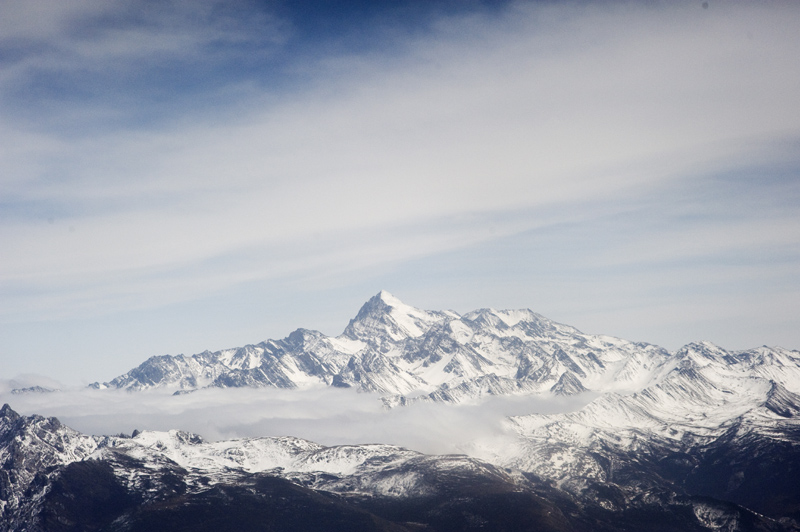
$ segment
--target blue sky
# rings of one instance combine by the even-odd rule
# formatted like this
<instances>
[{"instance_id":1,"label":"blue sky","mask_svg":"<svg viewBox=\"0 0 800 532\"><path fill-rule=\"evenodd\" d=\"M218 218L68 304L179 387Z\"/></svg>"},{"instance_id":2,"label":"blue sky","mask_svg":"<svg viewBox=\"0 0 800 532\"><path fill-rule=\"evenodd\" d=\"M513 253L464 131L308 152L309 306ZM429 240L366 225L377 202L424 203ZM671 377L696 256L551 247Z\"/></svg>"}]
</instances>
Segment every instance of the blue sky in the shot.
<instances>
[{"instance_id":1,"label":"blue sky","mask_svg":"<svg viewBox=\"0 0 800 532\"><path fill-rule=\"evenodd\" d=\"M152 355L202 352L283 337L299 326L338 335L366 299L385 288L409 304L429 309L528 308L583 330L663 345L671 350L703 338L733 350L768 344L800 349L800 5L788 2L634 2L330 2L103 1L27 1L0 5L0 378L30 380L33 373L73 383L109 380Z\"/></svg>"}]
</instances>

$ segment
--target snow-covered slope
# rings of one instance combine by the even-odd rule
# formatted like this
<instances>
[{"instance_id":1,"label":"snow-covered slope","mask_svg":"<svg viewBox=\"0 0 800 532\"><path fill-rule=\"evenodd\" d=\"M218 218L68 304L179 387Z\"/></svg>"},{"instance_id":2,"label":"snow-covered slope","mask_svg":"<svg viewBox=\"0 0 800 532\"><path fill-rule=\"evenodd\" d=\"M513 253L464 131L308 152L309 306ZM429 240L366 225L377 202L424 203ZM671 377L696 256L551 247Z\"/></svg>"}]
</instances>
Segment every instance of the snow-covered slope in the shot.
<instances>
[{"instance_id":1,"label":"snow-covered slope","mask_svg":"<svg viewBox=\"0 0 800 532\"><path fill-rule=\"evenodd\" d=\"M577 412L552 415L532 414L510 418L506 425L518 436L500 446L487 442L475 444L474 454L499 464L532 472L557 481L561 487L578 492L594 482L611 482L640 472L639 481L650 474L646 483L657 484L663 481L663 467L676 476L680 467L697 468L706 454L724 444L726 452L783 443L800 453L800 395L794 392L800 383L800 358L797 353L779 349L760 348L738 353L731 353L706 342L685 346L661 367L647 386L633 394L606 393ZM678 456L683 464L668 463L666 458Z\"/></svg>"},{"instance_id":2,"label":"snow-covered slope","mask_svg":"<svg viewBox=\"0 0 800 532\"><path fill-rule=\"evenodd\" d=\"M155 454L163 455L186 469L194 469L206 471L220 471L236 469L252 473L280 469L291 472L321 472L339 475L349 475L360 469L374 465L371 461L380 456L380 465L384 466L395 461L405 460L422 454L395 446L378 444L327 447L307 440L291 437L275 437L255 438L210 442L205 442L200 436L176 430L166 432L146 431L138 433L130 439L116 437L103 440L103 447L112 447L129 455L142 458Z\"/></svg>"}]
</instances>

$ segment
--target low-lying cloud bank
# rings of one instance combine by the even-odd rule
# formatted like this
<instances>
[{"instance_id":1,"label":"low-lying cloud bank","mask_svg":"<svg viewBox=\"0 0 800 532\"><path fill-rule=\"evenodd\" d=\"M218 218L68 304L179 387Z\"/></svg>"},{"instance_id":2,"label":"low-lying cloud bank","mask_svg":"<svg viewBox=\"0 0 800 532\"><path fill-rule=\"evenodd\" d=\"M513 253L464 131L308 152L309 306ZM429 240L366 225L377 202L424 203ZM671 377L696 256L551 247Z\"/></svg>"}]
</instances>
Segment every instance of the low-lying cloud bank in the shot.
<instances>
[{"instance_id":1,"label":"low-lying cloud bank","mask_svg":"<svg viewBox=\"0 0 800 532\"><path fill-rule=\"evenodd\" d=\"M69 389L48 393L11 393L14 382L0 382L0 402L9 404L22 415L38 414L57 417L65 424L79 431L95 435L129 433L135 430L158 430L181 429L199 434L208 440L287 435L304 438L327 445L373 443L389 443L432 454L467 452L470 442L504 435L502 421L505 416L529 413L551 413L576 410L594 397L540 399L536 398L491 398L476 405L419 404L388 410L384 408L378 395L357 392L353 390L321 387L302 390L252 389L208 389L178 396L163 391L131 392L111 390Z\"/></svg>"}]
</instances>

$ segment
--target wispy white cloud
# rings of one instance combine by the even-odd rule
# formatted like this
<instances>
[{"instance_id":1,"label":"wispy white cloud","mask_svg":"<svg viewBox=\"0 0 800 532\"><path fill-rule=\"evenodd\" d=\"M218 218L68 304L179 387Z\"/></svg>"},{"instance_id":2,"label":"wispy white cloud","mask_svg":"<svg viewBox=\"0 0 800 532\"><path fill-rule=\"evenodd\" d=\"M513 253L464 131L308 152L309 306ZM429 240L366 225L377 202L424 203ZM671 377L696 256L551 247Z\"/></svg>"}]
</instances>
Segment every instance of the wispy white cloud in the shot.
<instances>
[{"instance_id":1,"label":"wispy white cloud","mask_svg":"<svg viewBox=\"0 0 800 532\"><path fill-rule=\"evenodd\" d=\"M284 42L290 33L290 25L272 12L256 9L254 4L243 1L222 2L217 0L151 2L146 0L121 0L112 4L98 0L80 0L73 2L58 2L54 0L33 0L22 4L10 4L3 7L3 16L0 26L3 48L9 51L6 61L18 69L5 72L5 78L28 75L27 70L58 70L68 73L70 69L85 69L96 71L110 67L120 71L158 62L165 63L172 59L201 58L212 61L215 52L221 52L231 45L259 45Z\"/></svg>"}]
</instances>

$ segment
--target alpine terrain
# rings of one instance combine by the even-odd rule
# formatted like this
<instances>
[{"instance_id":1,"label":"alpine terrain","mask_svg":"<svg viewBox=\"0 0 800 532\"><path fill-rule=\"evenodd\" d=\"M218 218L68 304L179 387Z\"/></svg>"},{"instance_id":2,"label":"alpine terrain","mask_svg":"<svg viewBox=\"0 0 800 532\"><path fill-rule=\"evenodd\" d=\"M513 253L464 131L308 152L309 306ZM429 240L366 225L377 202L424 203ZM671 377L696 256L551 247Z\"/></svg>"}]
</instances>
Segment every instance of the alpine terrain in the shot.
<instances>
[{"instance_id":1,"label":"alpine terrain","mask_svg":"<svg viewBox=\"0 0 800 532\"><path fill-rule=\"evenodd\" d=\"M478 403L490 396L554 397L585 394L596 399L578 411L556 414L528 414L505 419L505 434L467 443L468 455L426 455L389 444L326 446L290 437L210 441L178 430L91 437L68 428L54 418L18 415L8 404L0 410L0 531L133 530L518 530L611 531L656 530L785 531L800 529L800 352L764 347L732 353L707 342L690 344L673 353L657 346L583 333L527 310L425 311L406 305L385 291L370 299L337 338L301 328L285 338L212 353L154 357L114 380L91 387L144 393L153 388L185 393L208 387L273 387L295 389L325 385L379 393L386 409L401 408L415 402Z\"/></svg>"}]
</instances>

